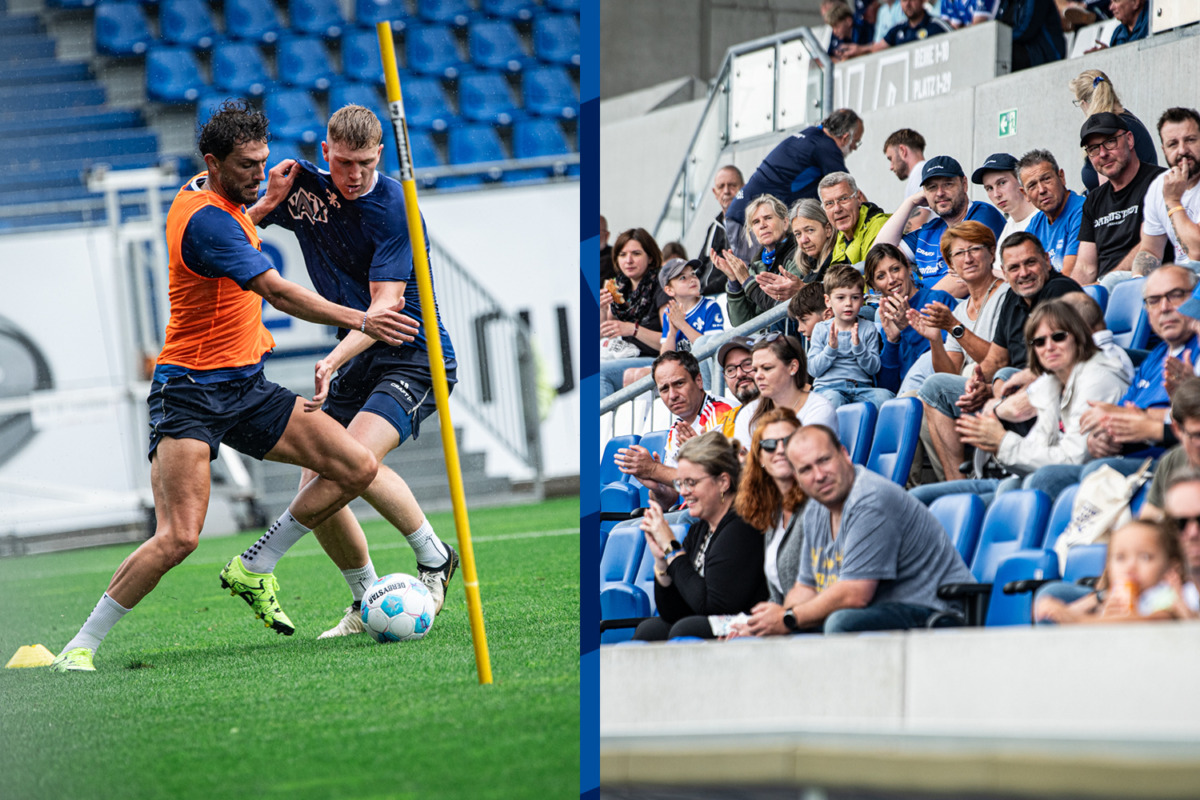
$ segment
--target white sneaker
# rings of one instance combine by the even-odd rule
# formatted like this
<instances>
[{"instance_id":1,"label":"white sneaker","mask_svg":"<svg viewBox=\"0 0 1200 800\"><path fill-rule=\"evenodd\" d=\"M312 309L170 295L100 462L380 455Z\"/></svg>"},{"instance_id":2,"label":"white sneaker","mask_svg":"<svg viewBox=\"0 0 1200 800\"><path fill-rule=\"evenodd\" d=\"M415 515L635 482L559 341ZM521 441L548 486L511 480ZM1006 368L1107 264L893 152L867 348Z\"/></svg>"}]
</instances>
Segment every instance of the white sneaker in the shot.
<instances>
[{"instance_id":1,"label":"white sneaker","mask_svg":"<svg viewBox=\"0 0 1200 800\"><path fill-rule=\"evenodd\" d=\"M459 557L456 551L450 544L443 542L449 554L446 560L440 567L432 568L418 564L418 578L427 588L435 601L435 616L440 613L444 604L446 589L459 564Z\"/></svg>"},{"instance_id":2,"label":"white sneaker","mask_svg":"<svg viewBox=\"0 0 1200 800\"><path fill-rule=\"evenodd\" d=\"M320 634L319 639L325 639L362 633L366 630L361 618L361 609L357 603L347 608L343 617L336 626Z\"/></svg>"}]
</instances>

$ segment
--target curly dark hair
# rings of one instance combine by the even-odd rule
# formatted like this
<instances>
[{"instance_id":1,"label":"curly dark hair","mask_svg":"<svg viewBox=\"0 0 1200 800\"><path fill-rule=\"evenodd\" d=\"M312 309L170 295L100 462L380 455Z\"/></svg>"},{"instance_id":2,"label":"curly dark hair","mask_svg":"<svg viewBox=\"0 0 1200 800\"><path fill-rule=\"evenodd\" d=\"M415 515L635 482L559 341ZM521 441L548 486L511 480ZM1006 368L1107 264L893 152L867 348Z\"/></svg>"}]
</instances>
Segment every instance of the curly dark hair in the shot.
<instances>
[{"instance_id":1,"label":"curly dark hair","mask_svg":"<svg viewBox=\"0 0 1200 800\"><path fill-rule=\"evenodd\" d=\"M199 128L197 145L201 156L211 154L220 161L224 160L236 146L252 141L269 142L268 120L264 113L251 105L247 100L231 100L224 101L204 125Z\"/></svg>"}]
</instances>

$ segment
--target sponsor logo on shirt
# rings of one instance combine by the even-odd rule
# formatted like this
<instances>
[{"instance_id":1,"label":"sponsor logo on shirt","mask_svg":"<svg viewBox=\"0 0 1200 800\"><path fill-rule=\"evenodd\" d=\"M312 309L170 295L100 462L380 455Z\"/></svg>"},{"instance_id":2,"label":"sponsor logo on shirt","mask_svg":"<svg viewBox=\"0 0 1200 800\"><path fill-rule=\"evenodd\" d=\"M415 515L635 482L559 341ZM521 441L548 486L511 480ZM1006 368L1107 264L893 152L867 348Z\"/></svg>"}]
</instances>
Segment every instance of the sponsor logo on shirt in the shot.
<instances>
[{"instance_id":1,"label":"sponsor logo on shirt","mask_svg":"<svg viewBox=\"0 0 1200 800\"><path fill-rule=\"evenodd\" d=\"M316 195L304 189L300 189L288 198L288 211L293 220L302 220L306 218L313 224L328 222L328 209L322 200Z\"/></svg>"}]
</instances>

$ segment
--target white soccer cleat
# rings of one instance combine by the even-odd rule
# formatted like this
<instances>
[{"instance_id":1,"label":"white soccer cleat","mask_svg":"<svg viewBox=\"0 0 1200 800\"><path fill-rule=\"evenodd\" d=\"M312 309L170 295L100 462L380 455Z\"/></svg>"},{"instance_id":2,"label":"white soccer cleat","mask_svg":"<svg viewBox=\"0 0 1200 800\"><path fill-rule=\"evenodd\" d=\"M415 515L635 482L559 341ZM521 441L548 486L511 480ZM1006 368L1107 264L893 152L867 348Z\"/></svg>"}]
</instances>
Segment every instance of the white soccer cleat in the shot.
<instances>
[{"instance_id":1,"label":"white soccer cleat","mask_svg":"<svg viewBox=\"0 0 1200 800\"><path fill-rule=\"evenodd\" d=\"M343 617L336 626L319 635L317 639L324 639L359 634L365 632L365 627L362 621L360 604L356 603L347 608Z\"/></svg>"},{"instance_id":2,"label":"white soccer cleat","mask_svg":"<svg viewBox=\"0 0 1200 800\"><path fill-rule=\"evenodd\" d=\"M443 543L449 553L446 560L440 567L434 568L426 567L418 564L418 578L428 589L435 602L435 615L440 613L444 604L446 589L459 564L459 557L455 549L447 543Z\"/></svg>"}]
</instances>

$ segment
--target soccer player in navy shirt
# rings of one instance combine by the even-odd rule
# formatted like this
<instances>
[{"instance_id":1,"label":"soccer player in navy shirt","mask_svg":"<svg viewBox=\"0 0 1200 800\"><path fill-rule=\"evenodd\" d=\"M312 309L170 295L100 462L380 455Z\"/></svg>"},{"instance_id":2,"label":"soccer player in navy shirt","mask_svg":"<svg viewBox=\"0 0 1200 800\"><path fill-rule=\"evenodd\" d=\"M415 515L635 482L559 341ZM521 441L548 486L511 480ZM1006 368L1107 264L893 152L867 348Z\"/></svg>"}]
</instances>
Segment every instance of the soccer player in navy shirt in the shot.
<instances>
[{"instance_id":1,"label":"soccer player in navy shirt","mask_svg":"<svg viewBox=\"0 0 1200 800\"><path fill-rule=\"evenodd\" d=\"M879 232L875 242L897 245L914 264L920 282L924 287L947 292L962 300L967 294L967 286L950 272L940 247L942 235L947 228L967 220L976 220L988 226L998 238L1005 225L1005 219L999 210L987 203L969 200L966 177L959 163L950 156L937 156L927 160L922 172L921 192L906 198ZM915 208L929 206L935 214L919 229L902 236L905 225Z\"/></svg>"},{"instance_id":2,"label":"soccer player in navy shirt","mask_svg":"<svg viewBox=\"0 0 1200 800\"><path fill-rule=\"evenodd\" d=\"M354 308L371 309L404 303L405 312L420 319L421 311L401 184L375 170L382 153L382 126L372 110L350 104L331 115L322 152L331 169L326 172L305 161L285 160L271 170L267 193L246 213L260 226L278 224L296 234L311 278L319 294ZM423 328L412 343L399 347L377 346L358 330L339 330L340 343L316 365L316 391L306 409L324 408L380 459L418 432L420 422L435 410L426 338L430 333ZM378 475L362 496L402 533L415 552L419 576L442 609L446 587L458 564L456 551L437 537L404 479L381 463ZM338 565L367 562L364 568L342 568L354 600L340 623L320 638L363 632L358 606L364 589L377 578L366 552L366 542L350 509L345 508L313 531ZM453 346L438 314L438 331L451 390L455 382L456 364ZM346 541L346 531L355 531L363 552L348 560L329 550L331 544ZM301 482L312 480L315 474L305 469Z\"/></svg>"}]
</instances>

